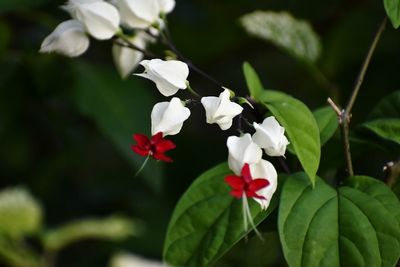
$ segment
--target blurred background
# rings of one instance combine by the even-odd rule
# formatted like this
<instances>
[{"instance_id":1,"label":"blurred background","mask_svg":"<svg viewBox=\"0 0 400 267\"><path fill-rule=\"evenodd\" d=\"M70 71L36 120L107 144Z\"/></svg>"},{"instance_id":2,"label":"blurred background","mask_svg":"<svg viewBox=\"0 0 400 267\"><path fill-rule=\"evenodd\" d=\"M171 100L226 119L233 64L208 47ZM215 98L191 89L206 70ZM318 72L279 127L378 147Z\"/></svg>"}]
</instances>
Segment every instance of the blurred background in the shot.
<instances>
[{"instance_id":1,"label":"blurred background","mask_svg":"<svg viewBox=\"0 0 400 267\"><path fill-rule=\"evenodd\" d=\"M235 131L221 132L217 125L206 125L202 106L194 106L191 117L180 134L171 138L177 145L177 149L169 153L174 159L174 164L151 162L138 177L133 176L144 160L130 151L132 133L150 133L150 112L155 103L163 100L151 82L134 76L122 81L113 64L110 42L91 41L90 50L78 59L71 59L53 54L45 55L38 53L42 40L61 22L70 18L60 7L65 2L57 0L0 0L0 189L22 187L37 200L43 211L39 234L33 234L25 241L38 253L43 252L43 245L37 241L40 234L68 223L86 218L101 218L119 216L134 221L135 232L122 240L82 241L66 245L54 260L54 266L107 266L114 253L125 251L156 260L161 260L163 242L171 213L180 196L197 176L211 167L226 160L227 154L225 143L226 137ZM331 94L315 74L285 52L271 44L249 36L240 25L239 17L256 10L288 11L296 18L309 21L322 40L322 53L317 63L318 68L336 87L337 103L345 105L369 45L385 14L382 1L368 0L308 0L304 1L288 0L177 0L177 7L168 17L172 36L178 49L193 62L230 88L243 95L247 94L241 69L243 61L249 61L259 73L267 88L284 91L305 102L312 110L326 105L326 98ZM400 156L399 148L390 143L377 146L362 141L377 138L357 128L357 123L364 121L375 104L386 95L398 89L400 64L400 34L388 24L373 60L354 110L352 128L357 137L352 148L356 157L355 168L357 173L383 178L382 168L385 163ZM225 257L217 266L282 266L278 240L274 232L274 225L266 225L275 244L267 249L275 252L276 258L267 261L243 262L259 256L256 251L246 251L240 243L233 253ZM319 175L343 175L343 156L338 135L323 147L322 160L337 167L333 170L322 164ZM219 95L220 89L192 72L189 78L194 89L205 95ZM162 51L164 47L155 45L154 51Z\"/></svg>"}]
</instances>

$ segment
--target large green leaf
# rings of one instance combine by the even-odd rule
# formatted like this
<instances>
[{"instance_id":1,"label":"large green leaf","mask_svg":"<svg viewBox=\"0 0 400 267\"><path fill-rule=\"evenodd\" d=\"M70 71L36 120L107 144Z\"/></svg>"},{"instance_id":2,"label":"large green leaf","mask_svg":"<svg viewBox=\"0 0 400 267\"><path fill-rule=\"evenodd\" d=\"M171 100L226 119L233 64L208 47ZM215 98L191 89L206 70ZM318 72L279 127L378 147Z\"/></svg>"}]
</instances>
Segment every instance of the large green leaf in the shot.
<instances>
[{"instance_id":1,"label":"large green leaf","mask_svg":"<svg viewBox=\"0 0 400 267\"><path fill-rule=\"evenodd\" d=\"M304 267L323 266L361 267L394 266L400 257L400 202L387 186L381 182L372 178L360 176L351 177L346 185L336 190L327 184L318 177L314 189L304 173L298 173L288 178L282 190L278 222L281 241L286 260L291 267L304 266Z\"/></svg>"},{"instance_id":2,"label":"large green leaf","mask_svg":"<svg viewBox=\"0 0 400 267\"><path fill-rule=\"evenodd\" d=\"M205 266L209 266L225 253L236 243L248 233L244 229L242 213L242 201L234 198L229 194L230 188L224 181L224 177L231 172L226 164L221 164L205 173L196 179L179 201L176 207L170 222L164 247L164 260L169 264L173 266L198 267ZM259 205L252 200L249 200L249 205L255 224L259 223L267 217L276 206L276 202L273 198L271 205L267 211L262 211Z\"/></svg>"},{"instance_id":3,"label":"large green leaf","mask_svg":"<svg viewBox=\"0 0 400 267\"><path fill-rule=\"evenodd\" d=\"M296 58L309 62L315 62L319 57L321 50L321 45L318 35L313 30L309 23L304 21L295 19L289 14L285 12L259 11L254 12L246 15L241 18L241 23L248 33L254 36L271 42L288 52Z\"/></svg>"},{"instance_id":4,"label":"large green leaf","mask_svg":"<svg viewBox=\"0 0 400 267\"><path fill-rule=\"evenodd\" d=\"M333 110L331 107L327 106L328 107L323 107L316 110L313 113L319 128L320 132L320 134L321 146L325 144L334 134L339 126L338 121L337 115Z\"/></svg>"},{"instance_id":5,"label":"large green leaf","mask_svg":"<svg viewBox=\"0 0 400 267\"><path fill-rule=\"evenodd\" d=\"M379 136L385 139L390 140L399 144L400 144L400 119L378 119L380 120L376 120L365 123L362 125Z\"/></svg>"},{"instance_id":6,"label":"large green leaf","mask_svg":"<svg viewBox=\"0 0 400 267\"><path fill-rule=\"evenodd\" d=\"M264 104L284 127L295 152L299 160L313 184L315 180L315 176L319 166L321 150L320 145L320 137L318 125L312 113L304 103L284 93L276 91L267 90L256 96L256 100Z\"/></svg>"},{"instance_id":7,"label":"large green leaf","mask_svg":"<svg viewBox=\"0 0 400 267\"><path fill-rule=\"evenodd\" d=\"M130 150L130 144L134 143L131 136L135 133L143 133L148 134L150 131L150 116L151 108L155 101L152 99L150 91L139 84L136 80L122 81L117 74L115 70L87 64L81 63L75 65L77 81L73 93L73 97L81 112L95 121L100 130L114 142L116 146L121 152L133 165L137 169L142 165L144 158L138 156ZM162 165L154 161L149 161L146 167L141 174L157 191L161 186ZM136 171L132 171L133 176Z\"/></svg>"},{"instance_id":8,"label":"large green leaf","mask_svg":"<svg viewBox=\"0 0 400 267\"><path fill-rule=\"evenodd\" d=\"M384 0L384 6L387 14L393 25L393 27L397 29L400 25L400 1L398 0Z\"/></svg>"},{"instance_id":9,"label":"large green leaf","mask_svg":"<svg viewBox=\"0 0 400 267\"><path fill-rule=\"evenodd\" d=\"M19 188L10 188L0 192L0 234L5 234L14 238L18 238L26 234L31 234L36 232L40 229L42 220L42 211L41 206L36 199L28 193L25 189Z\"/></svg>"},{"instance_id":10,"label":"large green leaf","mask_svg":"<svg viewBox=\"0 0 400 267\"><path fill-rule=\"evenodd\" d=\"M87 239L120 240L132 235L136 233L136 228L133 222L125 218L119 217L109 217L111 218L99 219L87 219L69 223L57 229L51 230L45 233L43 239L46 249L55 251L65 247L72 243Z\"/></svg>"},{"instance_id":11,"label":"large green leaf","mask_svg":"<svg viewBox=\"0 0 400 267\"><path fill-rule=\"evenodd\" d=\"M400 118L400 91L396 91L383 98L374 108L369 116L369 120L377 119L390 118Z\"/></svg>"},{"instance_id":12,"label":"large green leaf","mask_svg":"<svg viewBox=\"0 0 400 267\"><path fill-rule=\"evenodd\" d=\"M264 90L264 88L260 79L258 75L251 65L247 62L246 61L243 65L243 70L247 85L248 88L251 96L254 97L259 94Z\"/></svg>"}]
</instances>

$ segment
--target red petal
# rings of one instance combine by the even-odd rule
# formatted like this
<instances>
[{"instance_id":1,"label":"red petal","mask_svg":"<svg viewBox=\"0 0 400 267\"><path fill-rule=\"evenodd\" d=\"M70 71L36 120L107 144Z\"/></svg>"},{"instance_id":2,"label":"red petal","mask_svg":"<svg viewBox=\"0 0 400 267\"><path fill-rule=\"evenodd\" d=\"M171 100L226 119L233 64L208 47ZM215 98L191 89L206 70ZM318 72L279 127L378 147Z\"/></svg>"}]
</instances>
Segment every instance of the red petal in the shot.
<instances>
[{"instance_id":1,"label":"red petal","mask_svg":"<svg viewBox=\"0 0 400 267\"><path fill-rule=\"evenodd\" d=\"M261 189L268 186L270 184L268 180L266 179L261 179L259 178L252 181L251 182L248 187L248 191L249 190L256 192Z\"/></svg>"},{"instance_id":2,"label":"red petal","mask_svg":"<svg viewBox=\"0 0 400 267\"><path fill-rule=\"evenodd\" d=\"M155 145L155 151L158 153L165 153L165 152L173 149L177 147L176 146L171 140L162 139L156 144Z\"/></svg>"},{"instance_id":3,"label":"red petal","mask_svg":"<svg viewBox=\"0 0 400 267\"><path fill-rule=\"evenodd\" d=\"M163 138L163 133L161 132L160 132L156 133L156 134L152 136L151 141L154 145L155 144L162 140Z\"/></svg>"},{"instance_id":4,"label":"red petal","mask_svg":"<svg viewBox=\"0 0 400 267\"><path fill-rule=\"evenodd\" d=\"M154 159L162 161L169 163L173 162L172 158L169 157L164 154L160 153L154 153L152 156Z\"/></svg>"},{"instance_id":5,"label":"red petal","mask_svg":"<svg viewBox=\"0 0 400 267\"><path fill-rule=\"evenodd\" d=\"M248 189L247 191L246 189L246 196L250 198L267 199L263 196L259 195L254 191Z\"/></svg>"},{"instance_id":6,"label":"red petal","mask_svg":"<svg viewBox=\"0 0 400 267\"><path fill-rule=\"evenodd\" d=\"M238 199L242 198L243 194L243 191L239 190L232 190L230 193L231 195Z\"/></svg>"},{"instance_id":7,"label":"red petal","mask_svg":"<svg viewBox=\"0 0 400 267\"><path fill-rule=\"evenodd\" d=\"M136 145L131 145L131 147L132 151L142 156L146 156L149 155L150 151L142 148L140 146Z\"/></svg>"},{"instance_id":8,"label":"red petal","mask_svg":"<svg viewBox=\"0 0 400 267\"><path fill-rule=\"evenodd\" d=\"M235 190L241 190L243 193L243 190L245 183L242 178L238 176L233 176L234 175L230 176L226 176L225 178L225 182Z\"/></svg>"},{"instance_id":9,"label":"red petal","mask_svg":"<svg viewBox=\"0 0 400 267\"><path fill-rule=\"evenodd\" d=\"M252 179L251 173L250 170L249 164L246 163L242 168L241 173L242 176L244 180L247 184L251 183Z\"/></svg>"},{"instance_id":10,"label":"red petal","mask_svg":"<svg viewBox=\"0 0 400 267\"><path fill-rule=\"evenodd\" d=\"M150 145L150 141L149 139L146 135L142 134L135 134L134 133L133 138L137 143L137 145L141 147L145 147Z\"/></svg>"}]
</instances>

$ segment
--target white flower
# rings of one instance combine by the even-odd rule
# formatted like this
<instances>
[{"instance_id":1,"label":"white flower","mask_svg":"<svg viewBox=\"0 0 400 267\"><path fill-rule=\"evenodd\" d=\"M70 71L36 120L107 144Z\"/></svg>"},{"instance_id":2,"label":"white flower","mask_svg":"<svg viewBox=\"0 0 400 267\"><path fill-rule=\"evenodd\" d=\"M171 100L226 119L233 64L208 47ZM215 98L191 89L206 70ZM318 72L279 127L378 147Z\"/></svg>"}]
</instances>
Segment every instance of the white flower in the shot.
<instances>
[{"instance_id":1,"label":"white flower","mask_svg":"<svg viewBox=\"0 0 400 267\"><path fill-rule=\"evenodd\" d=\"M265 160L261 159L258 163L250 164L250 169L253 179L263 178L268 180L269 184L267 187L263 188L256 192L259 195L266 199L252 198L261 205L262 209L266 210L268 208L271 199L277 188L278 181L277 178L277 174L276 170L273 165L269 162Z\"/></svg>"},{"instance_id":2,"label":"white flower","mask_svg":"<svg viewBox=\"0 0 400 267\"><path fill-rule=\"evenodd\" d=\"M264 148L266 154L270 156L284 156L286 150L286 146L290 143L287 139L284 134L285 130L272 115L264 120L262 124L253 123L256 132L253 136L253 141L258 144L262 148Z\"/></svg>"},{"instance_id":3,"label":"white flower","mask_svg":"<svg viewBox=\"0 0 400 267\"><path fill-rule=\"evenodd\" d=\"M250 134L246 134L241 137L231 136L227 139L227 146L229 151L228 162L229 167L236 175L240 175L244 164L247 163L250 165L256 163L260 161L262 156L262 150L257 144L252 141Z\"/></svg>"},{"instance_id":4,"label":"white flower","mask_svg":"<svg viewBox=\"0 0 400 267\"><path fill-rule=\"evenodd\" d=\"M156 85L161 94L168 97L169 96L176 94L179 89L186 89L187 87L186 81L189 74L189 69L186 63L180 61L174 60L165 61L160 59L154 59L150 60L144 60L140 63L145 69L144 73L136 74L136 75L152 80Z\"/></svg>"},{"instance_id":5,"label":"white flower","mask_svg":"<svg viewBox=\"0 0 400 267\"><path fill-rule=\"evenodd\" d=\"M238 104L230 101L230 90L226 89L217 97L204 97L200 100L205 109L206 113L207 123L211 124L216 123L219 125L222 130L227 130L232 126L232 122L233 118L241 113L244 109Z\"/></svg>"},{"instance_id":6,"label":"white flower","mask_svg":"<svg viewBox=\"0 0 400 267\"><path fill-rule=\"evenodd\" d=\"M183 125L183 122L188 119L191 113L189 109L184 106L179 98L173 97L170 102L165 102L157 103L153 108L151 115L152 131L152 135L162 132L164 136L171 135L175 135L179 133Z\"/></svg>"},{"instance_id":7,"label":"white flower","mask_svg":"<svg viewBox=\"0 0 400 267\"><path fill-rule=\"evenodd\" d=\"M171 12L172 12L175 7L176 2L174 1L176 0L158 0L159 4L160 10L162 13L167 14Z\"/></svg>"},{"instance_id":8,"label":"white flower","mask_svg":"<svg viewBox=\"0 0 400 267\"><path fill-rule=\"evenodd\" d=\"M149 27L153 24L157 22L159 17L160 12L160 8L158 0L117 0L117 6L120 11L122 23L123 24L128 27L144 29Z\"/></svg>"},{"instance_id":9,"label":"white flower","mask_svg":"<svg viewBox=\"0 0 400 267\"><path fill-rule=\"evenodd\" d=\"M125 78L132 73L144 56L142 52L136 50L131 48L122 46L118 44L114 44L112 49L114 61L119 72L122 78ZM133 37L128 40L137 47L144 50L146 47L146 42L149 37L144 34L138 33ZM122 39L120 43L123 43Z\"/></svg>"},{"instance_id":10,"label":"white flower","mask_svg":"<svg viewBox=\"0 0 400 267\"><path fill-rule=\"evenodd\" d=\"M87 31L90 35L99 40L106 40L112 38L119 30L120 17L117 9L111 4L102 0L70 0L64 8L70 13L72 17L80 21L84 24Z\"/></svg>"},{"instance_id":11,"label":"white flower","mask_svg":"<svg viewBox=\"0 0 400 267\"><path fill-rule=\"evenodd\" d=\"M89 39L85 32L83 25L79 21L75 20L69 20L59 24L56 28L50 35L46 37L42 43L40 50L41 53L57 52L66 56L72 57L76 57L81 55L88 49L89 45Z\"/></svg>"}]
</instances>

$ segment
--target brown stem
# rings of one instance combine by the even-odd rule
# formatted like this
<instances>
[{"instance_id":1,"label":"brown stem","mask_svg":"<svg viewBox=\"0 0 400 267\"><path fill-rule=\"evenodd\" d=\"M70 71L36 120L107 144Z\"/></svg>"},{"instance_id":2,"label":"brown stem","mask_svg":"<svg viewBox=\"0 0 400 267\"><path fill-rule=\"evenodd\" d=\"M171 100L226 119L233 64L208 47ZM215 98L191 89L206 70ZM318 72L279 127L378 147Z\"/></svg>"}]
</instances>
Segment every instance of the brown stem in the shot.
<instances>
[{"instance_id":1,"label":"brown stem","mask_svg":"<svg viewBox=\"0 0 400 267\"><path fill-rule=\"evenodd\" d=\"M371 60L381 36L381 35L385 28L387 20L386 16L378 30L372 42L359 74L355 83L352 93L345 109L341 111L337 106L331 99L328 99L328 102L333 108L338 115L339 123L340 126L346 163L348 175L353 177L354 171L352 161L350 146L349 135L349 127L351 116L351 111L353 107L363 82Z\"/></svg>"}]
</instances>

